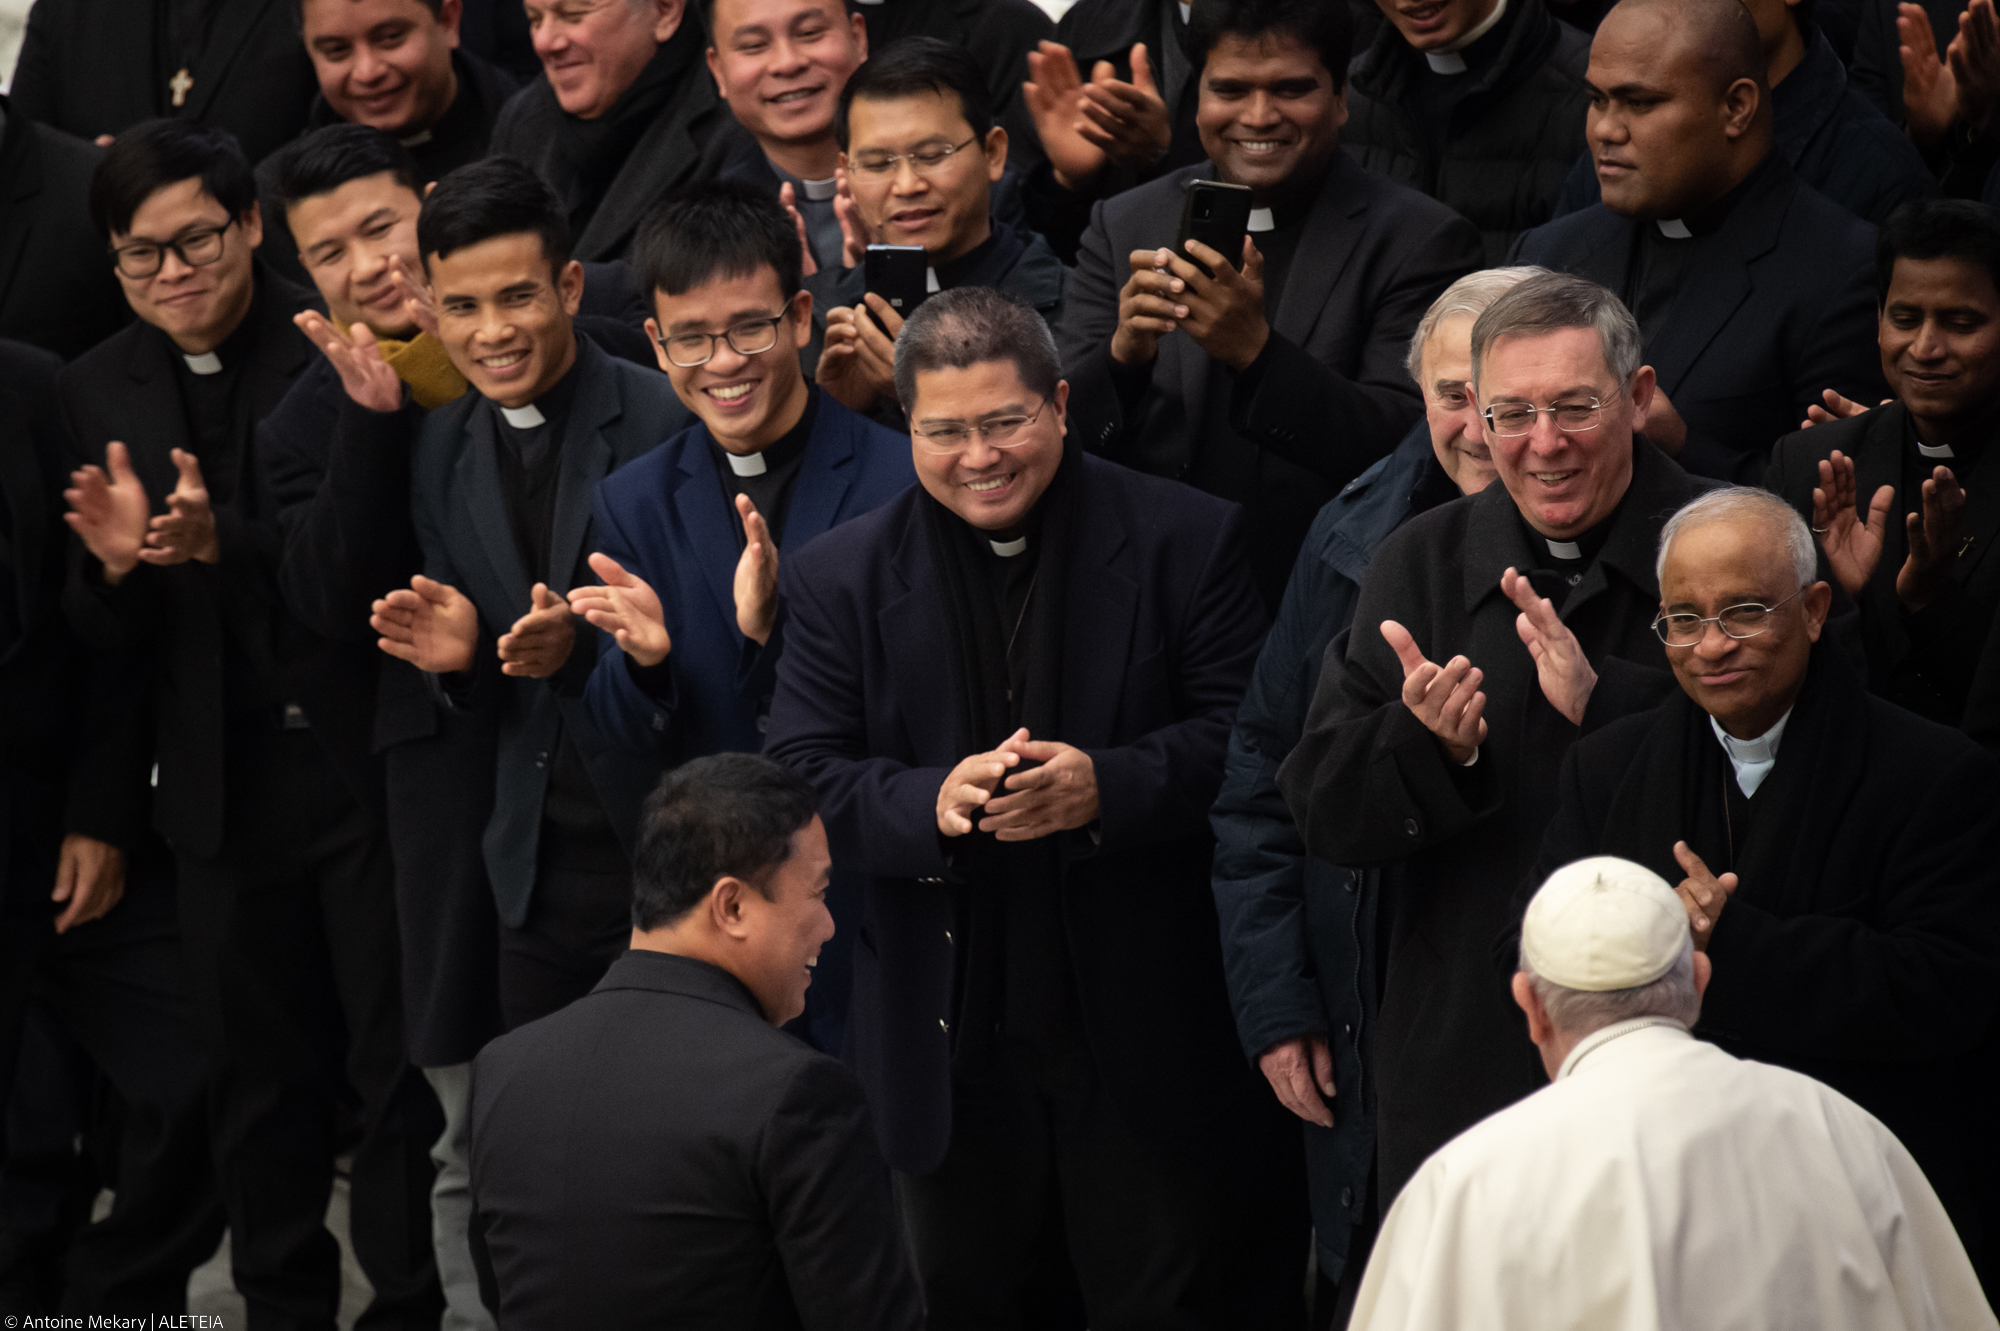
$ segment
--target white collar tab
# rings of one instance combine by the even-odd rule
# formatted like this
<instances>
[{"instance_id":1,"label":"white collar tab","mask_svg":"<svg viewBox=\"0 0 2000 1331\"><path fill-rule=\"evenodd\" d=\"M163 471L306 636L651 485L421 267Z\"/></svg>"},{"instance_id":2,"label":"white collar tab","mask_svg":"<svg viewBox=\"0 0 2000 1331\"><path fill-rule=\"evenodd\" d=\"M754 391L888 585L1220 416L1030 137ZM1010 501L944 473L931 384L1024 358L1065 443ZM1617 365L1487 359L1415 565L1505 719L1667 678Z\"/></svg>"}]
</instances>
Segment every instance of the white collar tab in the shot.
<instances>
[{"instance_id":1,"label":"white collar tab","mask_svg":"<svg viewBox=\"0 0 2000 1331\"><path fill-rule=\"evenodd\" d=\"M1458 75L1467 72L1468 66L1463 56L1453 51L1425 51L1423 56L1432 72L1443 75Z\"/></svg>"},{"instance_id":2,"label":"white collar tab","mask_svg":"<svg viewBox=\"0 0 2000 1331\"><path fill-rule=\"evenodd\" d=\"M224 367L219 355L212 351L198 354L183 354L183 360L191 373L201 376L208 376L220 373Z\"/></svg>"},{"instance_id":3,"label":"white collar tab","mask_svg":"<svg viewBox=\"0 0 2000 1331\"><path fill-rule=\"evenodd\" d=\"M994 541L989 539L989 545L995 555L1004 558L1012 558L1026 552L1029 542L1025 535L1010 541Z\"/></svg>"},{"instance_id":4,"label":"white collar tab","mask_svg":"<svg viewBox=\"0 0 2000 1331\"><path fill-rule=\"evenodd\" d=\"M1692 238L1692 231L1683 219L1657 219L1656 225L1659 232L1663 237L1680 240Z\"/></svg>"},{"instance_id":5,"label":"white collar tab","mask_svg":"<svg viewBox=\"0 0 2000 1331\"><path fill-rule=\"evenodd\" d=\"M765 475L768 470L768 465L762 452L754 454L740 455L725 452L730 469L735 475L744 477Z\"/></svg>"},{"instance_id":6,"label":"white collar tab","mask_svg":"<svg viewBox=\"0 0 2000 1331\"><path fill-rule=\"evenodd\" d=\"M1254 233L1270 232L1276 229L1275 217L1272 208L1251 208L1246 226L1247 231Z\"/></svg>"},{"instance_id":7,"label":"white collar tab","mask_svg":"<svg viewBox=\"0 0 2000 1331\"><path fill-rule=\"evenodd\" d=\"M535 428L546 423L546 418L536 405L531 403L525 406L517 408L500 407L500 411L507 424L516 429L523 430Z\"/></svg>"},{"instance_id":8,"label":"white collar tab","mask_svg":"<svg viewBox=\"0 0 2000 1331\"><path fill-rule=\"evenodd\" d=\"M1939 446L1931 446L1918 442L1918 449L1921 455L1927 458L1942 459L1950 459L1956 456L1953 450L1949 445Z\"/></svg>"},{"instance_id":9,"label":"white collar tab","mask_svg":"<svg viewBox=\"0 0 2000 1331\"><path fill-rule=\"evenodd\" d=\"M831 177L823 180L802 180L803 192L806 198L813 201L825 201L835 198L837 191L837 179Z\"/></svg>"},{"instance_id":10,"label":"white collar tab","mask_svg":"<svg viewBox=\"0 0 2000 1331\"><path fill-rule=\"evenodd\" d=\"M1558 559L1569 560L1581 560L1583 556L1579 543L1562 541L1549 538L1544 538L1552 556Z\"/></svg>"}]
</instances>

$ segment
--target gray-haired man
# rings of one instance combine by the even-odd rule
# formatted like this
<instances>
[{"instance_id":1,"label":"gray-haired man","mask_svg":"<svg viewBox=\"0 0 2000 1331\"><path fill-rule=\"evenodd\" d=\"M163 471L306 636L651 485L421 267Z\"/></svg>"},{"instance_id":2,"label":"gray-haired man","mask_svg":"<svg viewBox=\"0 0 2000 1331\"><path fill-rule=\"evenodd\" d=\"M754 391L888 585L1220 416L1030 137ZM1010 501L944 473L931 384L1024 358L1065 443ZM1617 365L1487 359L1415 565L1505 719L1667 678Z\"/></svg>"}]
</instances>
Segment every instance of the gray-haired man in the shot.
<instances>
[{"instance_id":1,"label":"gray-haired man","mask_svg":"<svg viewBox=\"0 0 2000 1331\"><path fill-rule=\"evenodd\" d=\"M1832 591L1815 577L1815 545L1804 521L1784 500L1758 489L1730 488L1705 495L1671 517L1660 539L1658 633L1681 687L1656 708L1612 723L1575 746L1557 783L1559 806L1536 865L1538 874L1586 854L1620 854L1678 882L1696 940L1720 969L1696 1032L1739 1055L1800 1070L1840 1090L1887 1123L1926 1170L1984 1276L1994 1276L1993 1197L1981 1184L1984 1141L1965 1082L1993 1013L2000 949L2000 766L1970 739L1868 694L1844 654L1822 635Z\"/></svg>"},{"instance_id":2,"label":"gray-haired man","mask_svg":"<svg viewBox=\"0 0 2000 1331\"><path fill-rule=\"evenodd\" d=\"M1652 700L1668 686L1664 649L1649 627L1659 602L1652 557L1662 519L1705 487L1637 435L1653 399L1653 372L1639 363L1639 329L1615 295L1584 279L1552 274L1525 280L1489 305L1471 331L1471 377L1500 484L1411 520L1385 543L1368 568L1343 660L1326 662L1302 738L1281 770L1279 782L1311 854L1338 865L1397 865L1375 1043L1379 1198L1386 1207L1420 1161L1458 1132L1535 1089L1540 1073L1490 952L1552 810L1553 778L1595 695L1619 696L1630 679Z\"/></svg>"},{"instance_id":3,"label":"gray-haired man","mask_svg":"<svg viewBox=\"0 0 2000 1331\"><path fill-rule=\"evenodd\" d=\"M1307 1239L1298 1133L1235 1047L1209 884L1207 811L1217 792L1229 726L1264 631L1237 507L1085 455L1066 438L1071 399L1041 317L987 288L962 287L933 296L905 324L895 346L897 393L911 420L917 487L818 538L780 566L786 634L766 749L815 784L835 861L867 875L848 1029L849 1049L900 1185L931 1328L1077 1326L1076 1290L1092 1326L1274 1326L1299 1322Z\"/></svg>"}]
</instances>

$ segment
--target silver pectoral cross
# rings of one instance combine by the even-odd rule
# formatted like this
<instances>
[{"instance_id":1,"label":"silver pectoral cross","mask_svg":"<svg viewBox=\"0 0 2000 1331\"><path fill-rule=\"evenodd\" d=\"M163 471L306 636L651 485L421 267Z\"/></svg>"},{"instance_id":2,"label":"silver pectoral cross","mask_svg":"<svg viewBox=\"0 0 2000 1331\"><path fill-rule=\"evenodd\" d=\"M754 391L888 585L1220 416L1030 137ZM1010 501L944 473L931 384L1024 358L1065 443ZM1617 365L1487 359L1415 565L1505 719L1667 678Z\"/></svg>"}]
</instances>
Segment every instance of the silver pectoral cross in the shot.
<instances>
[{"instance_id":1,"label":"silver pectoral cross","mask_svg":"<svg viewBox=\"0 0 2000 1331\"><path fill-rule=\"evenodd\" d=\"M194 82L189 70L184 65L169 82L169 87L172 94L171 105L176 108L183 107Z\"/></svg>"}]
</instances>

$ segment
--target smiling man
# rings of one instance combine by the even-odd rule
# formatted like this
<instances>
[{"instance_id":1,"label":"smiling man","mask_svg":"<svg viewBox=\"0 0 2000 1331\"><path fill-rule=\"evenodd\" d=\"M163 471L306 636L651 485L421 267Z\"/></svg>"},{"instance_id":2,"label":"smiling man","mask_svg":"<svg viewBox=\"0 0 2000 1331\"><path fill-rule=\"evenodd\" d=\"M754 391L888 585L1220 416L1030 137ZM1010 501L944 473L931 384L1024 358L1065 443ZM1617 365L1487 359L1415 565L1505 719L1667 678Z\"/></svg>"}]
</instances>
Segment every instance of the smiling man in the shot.
<instances>
[{"instance_id":1,"label":"smiling man","mask_svg":"<svg viewBox=\"0 0 2000 1331\"><path fill-rule=\"evenodd\" d=\"M584 275L570 256L562 206L523 164L496 157L461 169L437 183L418 218L418 237L437 310L439 338L473 390L424 418L412 463L410 499L425 572L374 603L372 622L383 650L435 676L437 694L456 711L500 727L483 858L501 920L498 980L501 1019L510 1028L559 1008L589 990L621 948L637 809L659 768L600 735L581 696L599 652L597 636L579 630L563 595L589 577L591 492L604 476L681 429L687 416L665 377L606 355L573 327Z\"/></svg>"},{"instance_id":2,"label":"smiling man","mask_svg":"<svg viewBox=\"0 0 2000 1331\"><path fill-rule=\"evenodd\" d=\"M1996 1238L1980 1222L1978 1109L1965 1088L1993 1010L2000 958L2000 766L1969 739L1866 693L1844 654L1823 636L1832 588L1816 579L1812 533L1784 500L1760 490L1732 488L1704 495L1674 515L1660 535L1658 634L1680 688L1655 709L1617 721L1575 745L1556 785L1558 808L1526 885L1585 855L1616 855L1644 865L1677 886L1695 941L1716 963L1695 1033L1740 1056L1795 1069L1838 1089L1880 1119L1912 1153L1952 1217L1977 1268L1991 1281Z\"/></svg>"},{"instance_id":3,"label":"smiling man","mask_svg":"<svg viewBox=\"0 0 2000 1331\"><path fill-rule=\"evenodd\" d=\"M1306 0L1222 0L1194 11L1187 48L1201 73L1197 124L1207 159L1101 204L1082 245L1060 334L1066 372L1079 388L1079 434L1086 447L1140 470L1178 478L1245 506L1250 518L1253 568L1267 608L1275 607L1313 517L1340 488L1391 451L1422 412L1403 363L1411 335L1429 304L1453 280L1478 265L1482 253L1475 228L1438 202L1359 167L1339 149L1352 30L1347 6ZM1206 178L1251 188L1250 232L1241 255L1191 249L1204 268L1172 253L1187 186Z\"/></svg>"},{"instance_id":4,"label":"smiling man","mask_svg":"<svg viewBox=\"0 0 2000 1331\"><path fill-rule=\"evenodd\" d=\"M667 775L646 805L634 873L629 948L587 997L486 1047L475 1071L473 1184L503 1325L528 1331L561 1331L581 1325L613 1331L664 1326L914 1331L926 1324L894 1197L853 1072L774 1029L802 1011L821 948L836 931L826 903L831 859L811 787L776 763L745 753L700 757Z\"/></svg>"},{"instance_id":5,"label":"smiling man","mask_svg":"<svg viewBox=\"0 0 2000 1331\"><path fill-rule=\"evenodd\" d=\"M1591 100L1585 130L1603 201L1522 235L1511 260L1576 273L1616 291L1638 320L1663 399L1647 424L1648 437L1697 474L1742 481L1758 479L1769 450L1830 387L1859 402L1883 397L1880 371L1870 346L1872 228L1800 182L1774 143L1774 122L1763 48L1756 22L1740 0L1622 0L1597 29L1586 74Z\"/></svg>"},{"instance_id":6,"label":"smiling man","mask_svg":"<svg viewBox=\"0 0 2000 1331\"><path fill-rule=\"evenodd\" d=\"M2000 591L2000 562L1988 557L2000 511L2000 451L1987 448L2000 406L2000 217L1983 205L1962 201L1928 201L1902 208L1885 225L1877 245L1879 358L1897 402L1779 440L1764 485L1789 499L1819 533L1832 575L1859 607L1871 691L1946 726L1964 724L1973 683L2000 668L2000 656L1988 663L1987 639Z\"/></svg>"},{"instance_id":7,"label":"smiling man","mask_svg":"<svg viewBox=\"0 0 2000 1331\"><path fill-rule=\"evenodd\" d=\"M1367 568L1345 653L1328 655L1301 737L1277 777L1307 852L1332 864L1394 866L1400 895L1377 981L1382 997L1373 1039L1379 1202L1384 1210L1425 1156L1477 1120L1536 1089L1541 1074L1490 950L1551 812L1554 776L1592 707L1634 695L1652 703L1670 686L1662 644L1649 627L1658 603L1652 556L1663 517L1706 488L1639 436L1655 394L1632 317L1609 291L1581 279L1547 273L1523 281L1489 305L1471 330L1470 371L1499 483L1411 520L1381 545Z\"/></svg>"},{"instance_id":8,"label":"smiling man","mask_svg":"<svg viewBox=\"0 0 2000 1331\"><path fill-rule=\"evenodd\" d=\"M1233 1044L1206 868L1212 844L1202 817L1215 796L1228 729L1265 625L1248 574L1241 512L1207 495L1090 458L1066 439L1071 399L1047 327L1034 312L984 287L959 287L920 306L897 339L896 374L920 485L810 544L780 570L787 626L766 750L816 785L836 861L866 876L866 906L847 1039L898 1182L932 1328L1156 1325L1273 1326L1299 1322L1306 1234L1298 1139Z\"/></svg>"}]
</instances>

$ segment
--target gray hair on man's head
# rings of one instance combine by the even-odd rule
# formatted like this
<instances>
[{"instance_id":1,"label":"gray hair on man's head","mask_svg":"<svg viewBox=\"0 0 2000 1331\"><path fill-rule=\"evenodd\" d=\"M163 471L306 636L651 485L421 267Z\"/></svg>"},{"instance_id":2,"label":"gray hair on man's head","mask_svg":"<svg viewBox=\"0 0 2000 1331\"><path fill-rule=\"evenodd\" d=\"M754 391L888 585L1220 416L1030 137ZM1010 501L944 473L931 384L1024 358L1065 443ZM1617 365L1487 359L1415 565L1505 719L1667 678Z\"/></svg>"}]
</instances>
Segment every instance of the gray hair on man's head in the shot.
<instances>
[{"instance_id":1,"label":"gray hair on man's head","mask_svg":"<svg viewBox=\"0 0 2000 1331\"><path fill-rule=\"evenodd\" d=\"M1406 369L1412 381L1423 387L1422 364L1423 353L1443 321L1458 316L1479 316L1500 296L1522 281L1550 270L1530 265L1479 270L1461 277L1443 291L1424 314L1411 340L1406 357Z\"/></svg>"},{"instance_id":2,"label":"gray hair on man's head","mask_svg":"<svg viewBox=\"0 0 2000 1331\"><path fill-rule=\"evenodd\" d=\"M981 363L1004 360L1012 362L1025 386L1044 399L1052 398L1061 378L1059 357L1053 335L1037 311L987 287L960 287L931 296L905 321L894 346L894 381L898 398L906 413L914 411L917 375L941 369L965 369Z\"/></svg>"},{"instance_id":3,"label":"gray hair on man's head","mask_svg":"<svg viewBox=\"0 0 2000 1331\"><path fill-rule=\"evenodd\" d=\"M1619 1022L1647 1016L1666 1017L1692 1028L1699 1016L1701 999L1695 986L1692 935L1668 971L1652 982L1632 988L1597 991L1576 990L1561 986L1535 973L1523 950L1517 968L1527 976L1557 1033L1576 1039Z\"/></svg>"},{"instance_id":4,"label":"gray hair on man's head","mask_svg":"<svg viewBox=\"0 0 2000 1331\"><path fill-rule=\"evenodd\" d=\"M1661 532L1656 563L1656 579L1662 578L1671 542L1684 531L1713 522L1742 519L1782 534L1799 587L1814 582L1817 570L1817 555L1813 535L1807 523L1786 501L1766 490L1743 486L1728 486L1709 491L1686 504L1669 518Z\"/></svg>"},{"instance_id":5,"label":"gray hair on man's head","mask_svg":"<svg viewBox=\"0 0 2000 1331\"><path fill-rule=\"evenodd\" d=\"M1471 376L1476 389L1486 351L1503 338L1540 336L1571 328L1595 328L1605 360L1622 388L1642 365L1642 339L1637 322L1622 301L1611 291L1585 278L1559 273L1545 273L1520 281L1493 301L1476 321L1471 334Z\"/></svg>"}]
</instances>

